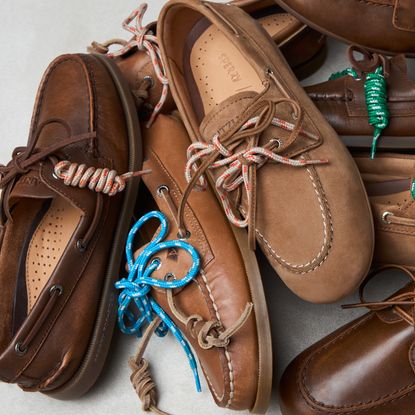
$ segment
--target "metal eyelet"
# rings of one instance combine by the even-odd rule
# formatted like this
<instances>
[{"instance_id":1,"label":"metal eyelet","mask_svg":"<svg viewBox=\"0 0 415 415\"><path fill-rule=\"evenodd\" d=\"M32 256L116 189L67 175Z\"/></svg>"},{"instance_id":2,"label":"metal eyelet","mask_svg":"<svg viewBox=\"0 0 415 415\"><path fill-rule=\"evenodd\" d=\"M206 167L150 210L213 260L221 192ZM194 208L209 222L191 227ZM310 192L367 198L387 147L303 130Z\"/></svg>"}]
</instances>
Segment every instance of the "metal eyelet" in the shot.
<instances>
[{"instance_id":1,"label":"metal eyelet","mask_svg":"<svg viewBox=\"0 0 415 415\"><path fill-rule=\"evenodd\" d=\"M81 240L78 240L76 244L76 246L80 252L85 252L87 248L86 244Z\"/></svg>"},{"instance_id":2,"label":"metal eyelet","mask_svg":"<svg viewBox=\"0 0 415 415\"><path fill-rule=\"evenodd\" d=\"M56 284L52 286L49 291L50 295L53 295L56 291L58 294L58 296L62 295L64 290L62 286L58 284Z\"/></svg>"},{"instance_id":3,"label":"metal eyelet","mask_svg":"<svg viewBox=\"0 0 415 415\"><path fill-rule=\"evenodd\" d=\"M162 262L160 258L159 257L155 257L154 259L153 257L152 263L156 262L158 263L156 269L157 270L159 270L161 268Z\"/></svg>"},{"instance_id":4,"label":"metal eyelet","mask_svg":"<svg viewBox=\"0 0 415 415\"><path fill-rule=\"evenodd\" d=\"M388 224L392 224L391 223L388 219L387 220L388 216L394 216L394 214L388 211L385 211L382 215L382 221Z\"/></svg>"},{"instance_id":5,"label":"metal eyelet","mask_svg":"<svg viewBox=\"0 0 415 415\"><path fill-rule=\"evenodd\" d=\"M27 353L28 349L26 346L23 350L19 341L15 346L15 350L16 354L20 356L24 356Z\"/></svg>"},{"instance_id":6,"label":"metal eyelet","mask_svg":"<svg viewBox=\"0 0 415 415\"><path fill-rule=\"evenodd\" d=\"M164 280L168 282L171 281L176 280L176 278L174 274L172 273L168 273L164 276Z\"/></svg>"},{"instance_id":7,"label":"metal eyelet","mask_svg":"<svg viewBox=\"0 0 415 415\"><path fill-rule=\"evenodd\" d=\"M144 81L148 81L150 85L150 88L153 88L155 83L154 84L154 80L153 77L152 77L148 75L147 75L143 77Z\"/></svg>"},{"instance_id":8,"label":"metal eyelet","mask_svg":"<svg viewBox=\"0 0 415 415\"><path fill-rule=\"evenodd\" d=\"M268 67L265 71L266 75L270 76L274 75L274 72L269 68Z\"/></svg>"},{"instance_id":9,"label":"metal eyelet","mask_svg":"<svg viewBox=\"0 0 415 415\"><path fill-rule=\"evenodd\" d=\"M162 185L158 187L156 192L158 196L158 197L162 197L163 195L164 190L165 192L169 192L169 187L166 185Z\"/></svg>"},{"instance_id":10,"label":"metal eyelet","mask_svg":"<svg viewBox=\"0 0 415 415\"><path fill-rule=\"evenodd\" d=\"M187 230L186 231L184 237L179 231L177 234L177 238L181 240L186 240L190 238L191 236L191 232Z\"/></svg>"},{"instance_id":11,"label":"metal eyelet","mask_svg":"<svg viewBox=\"0 0 415 415\"><path fill-rule=\"evenodd\" d=\"M270 141L270 142L275 144L275 148L277 149L281 147L283 145L283 141L281 139L273 138Z\"/></svg>"}]
</instances>

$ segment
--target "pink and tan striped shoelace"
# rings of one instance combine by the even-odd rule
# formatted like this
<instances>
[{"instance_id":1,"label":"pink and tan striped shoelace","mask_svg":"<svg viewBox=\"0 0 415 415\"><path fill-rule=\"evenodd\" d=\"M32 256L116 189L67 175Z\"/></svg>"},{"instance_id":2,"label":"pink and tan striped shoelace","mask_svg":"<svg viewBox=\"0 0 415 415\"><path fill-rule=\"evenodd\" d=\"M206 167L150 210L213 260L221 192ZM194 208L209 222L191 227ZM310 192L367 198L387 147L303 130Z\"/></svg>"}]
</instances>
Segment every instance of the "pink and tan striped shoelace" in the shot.
<instances>
[{"instance_id":1,"label":"pink and tan striped shoelace","mask_svg":"<svg viewBox=\"0 0 415 415\"><path fill-rule=\"evenodd\" d=\"M64 160L56 163L54 167L54 174L63 181L66 186L78 187L82 189L88 187L90 190L110 196L114 196L124 190L126 186L126 181L135 177L139 177L145 174L149 174L151 171L149 170L130 172L119 175L116 171L105 168L88 167L84 164L72 163L70 161Z\"/></svg>"},{"instance_id":2,"label":"pink and tan striped shoelace","mask_svg":"<svg viewBox=\"0 0 415 415\"><path fill-rule=\"evenodd\" d=\"M92 43L92 50L98 50L112 58L123 56L135 47L141 51L145 51L149 56L156 75L162 86L162 91L161 96L158 102L155 106L146 126L148 128L153 124L157 116L160 112L166 101L169 90L169 83L164 65L162 59L157 37L147 27L143 25L143 18L148 7L147 3L143 3L136 9L123 21L122 26L126 31L130 32L133 36L129 41L125 41L118 39L113 39L101 44L97 42ZM109 51L109 47L113 45L120 45L121 49L111 52ZM130 24L135 20L135 25Z\"/></svg>"},{"instance_id":3,"label":"pink and tan striped shoelace","mask_svg":"<svg viewBox=\"0 0 415 415\"><path fill-rule=\"evenodd\" d=\"M213 169L226 168L217 178L215 182L215 186L220 198L226 214L230 222L234 225L241 228L249 226L250 217L247 215L242 219L234 210L228 194L234 191L243 184L246 193L248 205L252 203L252 179L249 173L249 165L256 165L257 170L269 162L273 162L296 167L324 164L328 162L327 160L310 160L303 158L293 159L282 156L273 151L280 146L280 140L274 139L267 148L255 146L235 152L231 151L220 142L220 135L216 133L210 143L202 142L196 142L189 146L187 154L188 160L185 171L185 177L189 184L192 181L193 173L197 171L199 162L205 158L218 151L221 158L210 164L208 168ZM292 123L273 117L270 125L275 126L287 131L293 132L296 127ZM260 115L250 119L241 127L239 131L246 131L258 125L260 121ZM201 175L195 187L201 190L206 189L206 180L203 174ZM314 135L305 131L299 133L316 140Z\"/></svg>"}]
</instances>

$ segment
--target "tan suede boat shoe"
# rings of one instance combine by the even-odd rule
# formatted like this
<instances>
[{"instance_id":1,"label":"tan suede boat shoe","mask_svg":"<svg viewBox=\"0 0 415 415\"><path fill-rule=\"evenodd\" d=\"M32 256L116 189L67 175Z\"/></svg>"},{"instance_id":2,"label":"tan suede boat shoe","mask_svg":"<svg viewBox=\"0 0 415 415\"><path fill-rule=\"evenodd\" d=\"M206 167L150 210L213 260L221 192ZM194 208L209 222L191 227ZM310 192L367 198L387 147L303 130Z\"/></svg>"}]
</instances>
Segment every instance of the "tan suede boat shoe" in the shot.
<instances>
[{"instance_id":1,"label":"tan suede boat shoe","mask_svg":"<svg viewBox=\"0 0 415 415\"><path fill-rule=\"evenodd\" d=\"M411 270L415 270L415 241L414 237L415 223L415 187L414 183L415 161L415 155L385 153L377 155L375 159L371 160L368 155L356 155L355 160L364 181L371 204L375 223L375 249L374 262L381 265L388 264L402 265Z\"/></svg>"},{"instance_id":2,"label":"tan suede boat shoe","mask_svg":"<svg viewBox=\"0 0 415 415\"><path fill-rule=\"evenodd\" d=\"M373 153L378 149L385 149L394 150L415 148L415 83L410 77L408 73L407 61L403 54L392 58L370 53L362 49L351 47L348 53L351 67L338 73L334 73L328 81L304 88L310 97L347 146L355 148L365 148L370 149L373 145ZM355 52L361 52L363 60L356 60Z\"/></svg>"},{"instance_id":3,"label":"tan suede boat shoe","mask_svg":"<svg viewBox=\"0 0 415 415\"><path fill-rule=\"evenodd\" d=\"M47 69L38 92L27 146L15 149L10 164L0 167L0 186L2 190L0 234L0 284L3 290L0 305L0 379L5 382L16 383L25 391L39 391L64 400L79 397L93 385L100 373L108 352L116 319L116 294L114 277L118 275L123 257L123 248L134 207L138 184L135 171L141 166L141 142L139 125L132 97L117 68L107 58L84 55L65 55L56 59Z\"/></svg>"},{"instance_id":4,"label":"tan suede boat shoe","mask_svg":"<svg viewBox=\"0 0 415 415\"><path fill-rule=\"evenodd\" d=\"M356 45L386 54L405 54L409 56L415 56L415 0L350 0L346 1L342 0L275 0L277 4L304 23L329 36L333 36L346 43Z\"/></svg>"},{"instance_id":5,"label":"tan suede boat shoe","mask_svg":"<svg viewBox=\"0 0 415 415\"><path fill-rule=\"evenodd\" d=\"M233 3L249 14L258 21L268 33L280 49L282 53L298 79L303 79L317 71L323 63L326 56L326 36L304 24L275 4L274 0L234 0Z\"/></svg>"},{"instance_id":6,"label":"tan suede boat shoe","mask_svg":"<svg viewBox=\"0 0 415 415\"><path fill-rule=\"evenodd\" d=\"M238 228L247 228L250 247L254 249L256 240L274 268L290 289L305 300L316 302L336 301L356 288L367 273L371 263L373 250L373 224L368 200L358 171L351 157L335 133L309 99L270 38L257 22L236 6L193 0L173 0L166 4L159 17L158 32L161 52L173 95L193 144L189 147L186 174L189 185L183 196L186 201L194 188L205 189L207 177L212 183L230 222ZM186 232L183 207L179 211L179 226L182 236Z\"/></svg>"},{"instance_id":7,"label":"tan suede boat shoe","mask_svg":"<svg viewBox=\"0 0 415 415\"><path fill-rule=\"evenodd\" d=\"M157 22L144 25L143 21L147 8L147 4L143 4L133 11L123 23L123 28L132 34L132 38L128 41L121 39L112 39L103 43L93 42L88 49L89 52L103 54L112 59L116 62L127 81L133 94L141 118L149 121L150 126L159 112L167 114L176 108L168 88L168 82L160 57L157 36ZM299 78L304 78L317 70L322 64L325 58L326 44L326 37L311 29L286 13L271 0L238 0L233 3L248 12L260 22L281 49L287 60Z\"/></svg>"},{"instance_id":8,"label":"tan suede boat shoe","mask_svg":"<svg viewBox=\"0 0 415 415\"><path fill-rule=\"evenodd\" d=\"M267 309L260 275L255 256L247 247L246 238L230 226L212 190L207 188L205 192L195 192L188 198L184 211L187 233L182 240L195 248L200 255L201 267L196 277L186 286L174 290L152 285L151 297L158 304L152 308L157 312L159 306L168 317L188 340L197 356L213 397L219 406L236 410L250 410L255 413L265 413L268 407L272 383L272 347ZM160 114L150 129L143 129L145 168L151 170L151 174L145 176L145 185L140 194L139 215L158 210L167 218L168 230L164 236L164 241L177 240L179 231L177 216L183 193L187 185L183 172L186 164L186 151L190 141L182 122L171 116ZM148 362L142 358L150 335L162 329L156 321L145 333L136 357L131 363L133 374L131 378L143 405L143 410L157 411L156 385L151 378ZM183 249L173 247L159 251L155 255L159 267L150 274L154 282L174 281L180 283L192 265L191 256ZM137 252L137 256L156 245L160 237L160 223L154 220L145 223L140 230L142 239L147 244ZM130 284L121 282L122 289ZM179 337L180 345L186 343ZM177 334L177 329L173 327L172 332ZM121 294L122 304L125 297Z\"/></svg>"},{"instance_id":9,"label":"tan suede boat shoe","mask_svg":"<svg viewBox=\"0 0 415 415\"><path fill-rule=\"evenodd\" d=\"M412 282L385 301L369 302L363 296L363 285L361 295L361 303L348 307L368 307L371 312L341 328L304 352L292 362L281 379L280 388L280 404L283 415L400 415L410 415L414 413L415 397L415 368L414 364L415 342L414 330L415 276L404 268L394 270L408 275Z\"/></svg>"}]
</instances>

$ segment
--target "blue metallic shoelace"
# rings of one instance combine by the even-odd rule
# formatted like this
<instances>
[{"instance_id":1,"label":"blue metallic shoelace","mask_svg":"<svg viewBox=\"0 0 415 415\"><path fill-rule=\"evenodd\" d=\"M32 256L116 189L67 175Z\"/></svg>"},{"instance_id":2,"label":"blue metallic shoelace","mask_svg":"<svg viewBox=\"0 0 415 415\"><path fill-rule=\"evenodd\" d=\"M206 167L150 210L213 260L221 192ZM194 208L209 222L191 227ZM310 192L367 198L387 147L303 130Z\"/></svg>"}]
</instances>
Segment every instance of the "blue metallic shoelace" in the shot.
<instances>
[{"instance_id":1,"label":"blue metallic shoelace","mask_svg":"<svg viewBox=\"0 0 415 415\"><path fill-rule=\"evenodd\" d=\"M156 315L162 320L156 331L157 336L163 337L170 331L180 343L186 354L195 379L197 391L201 392L201 387L196 360L188 343L177 326L154 299L150 293L152 286L169 290L183 287L193 280L198 274L200 267L200 258L196 249L188 243L182 240L176 240L164 241L168 231L168 222L164 214L158 211L152 211L140 218L131 229L128 236L126 247L126 254L129 273L127 278L122 279L115 284L116 288L121 290L118 301L118 324L121 331L126 334L133 334L142 337L142 328L145 323L151 323ZM157 258L150 260L158 253L169 248L182 249L188 252L193 262L188 272L182 279L166 280L159 280L151 277L152 273L160 267L161 261ZM133 243L138 230L148 221L154 218L159 219L161 226L160 231L142 251L136 260L134 260Z\"/></svg>"}]
</instances>

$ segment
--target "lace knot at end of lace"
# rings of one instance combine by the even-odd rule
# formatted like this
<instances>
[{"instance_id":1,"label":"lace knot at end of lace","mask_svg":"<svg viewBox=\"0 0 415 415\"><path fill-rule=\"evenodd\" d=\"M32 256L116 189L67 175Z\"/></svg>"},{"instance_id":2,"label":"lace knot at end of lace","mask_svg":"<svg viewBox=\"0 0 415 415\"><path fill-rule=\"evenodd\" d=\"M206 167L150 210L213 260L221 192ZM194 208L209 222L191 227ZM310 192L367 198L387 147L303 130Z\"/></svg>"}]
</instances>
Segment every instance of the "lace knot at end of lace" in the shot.
<instances>
[{"instance_id":1,"label":"lace knot at end of lace","mask_svg":"<svg viewBox=\"0 0 415 415\"><path fill-rule=\"evenodd\" d=\"M110 196L114 196L125 189L126 185L126 181L134 177L139 177L143 175L151 173L151 170L147 170L132 172L128 172L118 176L117 171L106 168L87 167L85 164L72 163L67 160L57 162L54 168L54 173L56 177L62 180L66 186L78 187L82 189L86 187L98 193L102 193Z\"/></svg>"}]
</instances>

